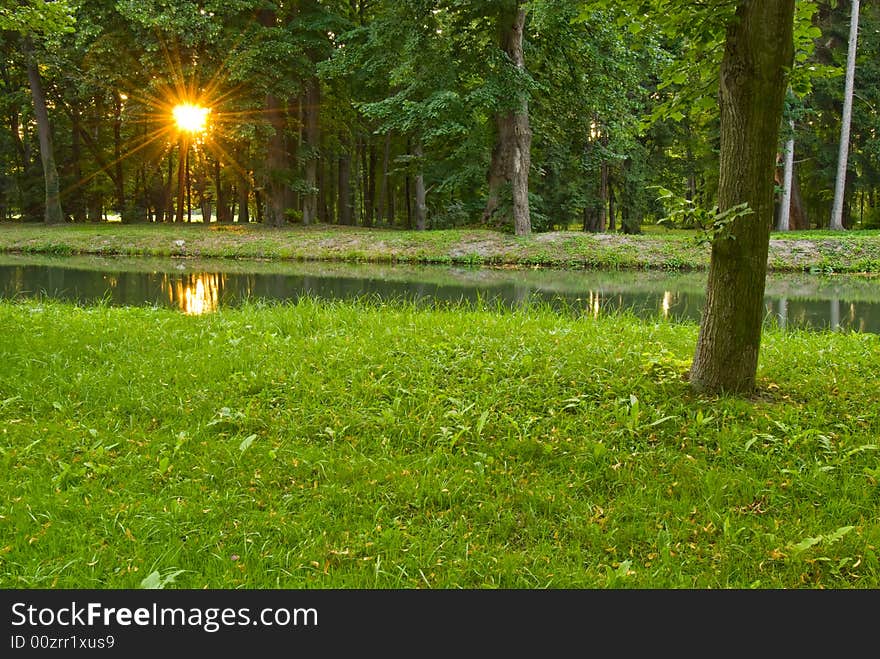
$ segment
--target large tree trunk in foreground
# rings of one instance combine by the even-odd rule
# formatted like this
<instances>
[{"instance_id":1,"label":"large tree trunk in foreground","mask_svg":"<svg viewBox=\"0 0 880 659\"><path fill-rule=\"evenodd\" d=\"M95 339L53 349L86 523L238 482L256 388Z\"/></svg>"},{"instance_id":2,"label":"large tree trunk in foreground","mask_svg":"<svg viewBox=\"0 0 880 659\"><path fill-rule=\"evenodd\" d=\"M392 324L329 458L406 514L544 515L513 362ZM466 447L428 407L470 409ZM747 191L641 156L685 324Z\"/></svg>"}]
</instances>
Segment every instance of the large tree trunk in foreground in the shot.
<instances>
[{"instance_id":1,"label":"large tree trunk in foreground","mask_svg":"<svg viewBox=\"0 0 880 659\"><path fill-rule=\"evenodd\" d=\"M529 200L529 174L531 163L531 148L532 134L529 121L528 97L522 93L516 109L496 115L496 136L488 178L489 187L487 204L483 214L483 222L489 221L499 208L502 190L505 184L511 185L513 222L516 235L528 235L531 231ZM523 45L526 11L517 1L514 12L503 16L501 20L507 22L501 26L502 47L513 63L520 71L525 69Z\"/></svg>"},{"instance_id":2,"label":"large tree trunk in foreground","mask_svg":"<svg viewBox=\"0 0 880 659\"><path fill-rule=\"evenodd\" d=\"M738 6L735 17L728 28L720 78L721 134L720 167L718 201L722 212L747 202L753 213L736 219L729 229L713 241L706 299L696 351L690 374L691 385L698 391L744 393L754 390L764 310L764 295L770 230L774 212L774 170L786 83L786 71L793 59L793 17L795 0L743 0Z\"/></svg>"},{"instance_id":3,"label":"large tree trunk in foreground","mask_svg":"<svg viewBox=\"0 0 880 659\"><path fill-rule=\"evenodd\" d=\"M23 37L22 45L26 61L28 77L32 95L40 145L40 151L45 183L45 210L44 219L47 224L57 224L65 222L60 200L60 183L54 155L54 149L44 90L38 67L36 62L32 43L29 37Z\"/></svg>"}]
</instances>

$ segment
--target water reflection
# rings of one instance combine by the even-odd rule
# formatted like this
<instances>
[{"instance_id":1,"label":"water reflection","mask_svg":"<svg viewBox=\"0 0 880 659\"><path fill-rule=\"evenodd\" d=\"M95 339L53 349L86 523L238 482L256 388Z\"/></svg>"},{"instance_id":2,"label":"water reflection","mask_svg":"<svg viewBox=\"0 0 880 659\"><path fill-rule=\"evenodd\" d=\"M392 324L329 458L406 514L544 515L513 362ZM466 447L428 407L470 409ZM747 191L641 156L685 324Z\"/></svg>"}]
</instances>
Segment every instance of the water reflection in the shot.
<instances>
[{"instance_id":1,"label":"water reflection","mask_svg":"<svg viewBox=\"0 0 880 659\"><path fill-rule=\"evenodd\" d=\"M100 300L113 305L151 305L172 307L190 315L205 314L249 300L295 301L304 296L325 299L351 299L365 297L381 300L403 299L417 303L478 302L514 307L540 303L594 317L625 310L645 318L699 321L705 298L705 273L680 274L659 272L533 271L467 268L241 262L177 261L165 259L58 258L0 255L0 298L49 297L89 304ZM880 333L880 279L837 276L824 278L805 275L783 276L768 276L766 292L766 320L782 327L827 329Z\"/></svg>"},{"instance_id":2,"label":"water reflection","mask_svg":"<svg viewBox=\"0 0 880 659\"><path fill-rule=\"evenodd\" d=\"M164 274L162 280L162 288L167 294L170 306L177 308L187 315L200 315L216 311L220 305L221 295L226 279L226 275L217 273L201 273L203 274L179 275Z\"/></svg>"}]
</instances>

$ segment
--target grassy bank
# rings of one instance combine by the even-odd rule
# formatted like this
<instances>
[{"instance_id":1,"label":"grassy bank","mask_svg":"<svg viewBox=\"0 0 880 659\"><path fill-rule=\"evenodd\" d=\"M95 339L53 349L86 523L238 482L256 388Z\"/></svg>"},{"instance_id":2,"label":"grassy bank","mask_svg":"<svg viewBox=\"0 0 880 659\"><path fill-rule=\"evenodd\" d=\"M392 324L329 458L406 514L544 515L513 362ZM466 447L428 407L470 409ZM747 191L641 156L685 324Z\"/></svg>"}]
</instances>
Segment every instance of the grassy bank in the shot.
<instances>
[{"instance_id":1,"label":"grassy bank","mask_svg":"<svg viewBox=\"0 0 880 659\"><path fill-rule=\"evenodd\" d=\"M467 229L422 232L330 226L296 227L273 229L260 226L146 225L135 226L109 225L47 227L42 225L0 224L0 251L9 253L216 257L392 263L441 263L446 264L534 266L573 268L699 270L708 267L708 248L695 244L693 232L674 231L634 236L615 234L586 234L572 231L537 234L524 239L491 230ZM836 233L798 232L774 235L770 245L769 268L778 272L880 272L880 231Z\"/></svg>"},{"instance_id":2,"label":"grassy bank","mask_svg":"<svg viewBox=\"0 0 880 659\"><path fill-rule=\"evenodd\" d=\"M137 588L150 573L175 579L168 587L591 588L635 587L880 588L880 408L880 339L874 335L767 331L760 369L761 394L753 400L696 398L681 379L696 339L696 327L613 317L596 320L563 316L544 310L423 309L304 301L294 306L249 307L196 318L154 309L79 308L53 303L0 303L0 463L6 475L0 505L0 587Z\"/></svg>"}]
</instances>

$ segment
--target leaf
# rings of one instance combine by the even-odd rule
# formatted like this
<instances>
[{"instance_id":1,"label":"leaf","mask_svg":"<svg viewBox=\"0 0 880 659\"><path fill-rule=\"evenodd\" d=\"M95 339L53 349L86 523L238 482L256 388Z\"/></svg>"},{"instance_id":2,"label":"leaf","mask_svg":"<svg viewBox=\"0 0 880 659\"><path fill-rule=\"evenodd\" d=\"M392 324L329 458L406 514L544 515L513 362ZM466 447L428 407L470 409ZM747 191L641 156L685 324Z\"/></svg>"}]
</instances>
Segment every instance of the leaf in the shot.
<instances>
[{"instance_id":1,"label":"leaf","mask_svg":"<svg viewBox=\"0 0 880 659\"><path fill-rule=\"evenodd\" d=\"M852 526L845 526L841 527L828 536L825 536L824 540L826 544L831 544L836 542L852 531L856 527Z\"/></svg>"},{"instance_id":2,"label":"leaf","mask_svg":"<svg viewBox=\"0 0 880 659\"><path fill-rule=\"evenodd\" d=\"M644 428L649 428L657 426L667 421L677 419L677 416L667 416L642 426Z\"/></svg>"},{"instance_id":3,"label":"leaf","mask_svg":"<svg viewBox=\"0 0 880 659\"><path fill-rule=\"evenodd\" d=\"M167 571L164 576L158 571L153 571L141 581L140 586L143 589L164 589L166 585L174 582L177 576L186 570L175 570L173 571Z\"/></svg>"},{"instance_id":4,"label":"leaf","mask_svg":"<svg viewBox=\"0 0 880 659\"><path fill-rule=\"evenodd\" d=\"M489 410L486 410L481 414L476 427L476 435L479 439L481 436L489 415Z\"/></svg>"},{"instance_id":5,"label":"leaf","mask_svg":"<svg viewBox=\"0 0 880 659\"><path fill-rule=\"evenodd\" d=\"M822 541L823 537L821 536L814 537L809 537L796 544L791 546L791 548L795 554L801 553L814 546L818 544Z\"/></svg>"},{"instance_id":6,"label":"leaf","mask_svg":"<svg viewBox=\"0 0 880 659\"><path fill-rule=\"evenodd\" d=\"M242 441L239 446L239 451L243 452L248 449L257 437L257 434L251 434Z\"/></svg>"}]
</instances>

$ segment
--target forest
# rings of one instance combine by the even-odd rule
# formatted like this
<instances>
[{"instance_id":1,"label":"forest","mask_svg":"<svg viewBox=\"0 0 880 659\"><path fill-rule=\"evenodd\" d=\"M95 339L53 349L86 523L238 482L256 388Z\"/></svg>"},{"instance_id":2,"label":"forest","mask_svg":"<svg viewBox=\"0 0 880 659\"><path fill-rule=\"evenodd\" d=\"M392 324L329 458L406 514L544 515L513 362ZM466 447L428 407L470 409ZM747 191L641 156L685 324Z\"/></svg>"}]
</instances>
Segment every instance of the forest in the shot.
<instances>
[{"instance_id":1,"label":"forest","mask_svg":"<svg viewBox=\"0 0 880 659\"><path fill-rule=\"evenodd\" d=\"M734 3L723 2L695 21L677 4L560 0L466 2L457 0L237 2L91 0L84 2L9 3L1 11L0 220L68 222L255 222L273 226L317 223L424 230L480 225L521 233L573 228L591 232L639 233L646 223L693 228L717 203L719 147L718 76L726 17ZM790 198L790 229L830 228L838 174L852 3L797 1L795 55L779 140L776 212ZM868 1L861 10L840 225L847 228L879 228L880 144L880 8ZM205 108L205 129L191 133L174 122L173 111L179 105ZM47 216L43 170L48 162L58 202ZM787 187L784 161L792 153Z\"/></svg>"}]
</instances>

